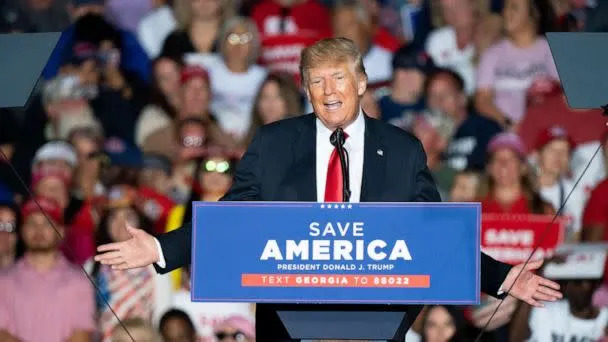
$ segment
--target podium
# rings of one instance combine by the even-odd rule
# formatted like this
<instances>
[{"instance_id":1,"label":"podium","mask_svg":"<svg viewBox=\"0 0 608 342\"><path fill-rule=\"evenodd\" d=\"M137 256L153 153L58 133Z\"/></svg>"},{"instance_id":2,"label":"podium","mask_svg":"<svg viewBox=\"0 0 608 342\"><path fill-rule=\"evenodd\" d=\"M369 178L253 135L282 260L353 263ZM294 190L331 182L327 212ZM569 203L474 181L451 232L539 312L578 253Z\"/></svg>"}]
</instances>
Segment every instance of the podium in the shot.
<instances>
[{"instance_id":1,"label":"podium","mask_svg":"<svg viewBox=\"0 0 608 342\"><path fill-rule=\"evenodd\" d=\"M475 305L480 301L480 227L481 211L479 203L324 203L302 202L194 202L193 206L192 257L192 302L246 302L257 303L256 321L257 339L265 341L279 341L321 339L403 341L406 333L424 304Z\"/></svg>"}]
</instances>

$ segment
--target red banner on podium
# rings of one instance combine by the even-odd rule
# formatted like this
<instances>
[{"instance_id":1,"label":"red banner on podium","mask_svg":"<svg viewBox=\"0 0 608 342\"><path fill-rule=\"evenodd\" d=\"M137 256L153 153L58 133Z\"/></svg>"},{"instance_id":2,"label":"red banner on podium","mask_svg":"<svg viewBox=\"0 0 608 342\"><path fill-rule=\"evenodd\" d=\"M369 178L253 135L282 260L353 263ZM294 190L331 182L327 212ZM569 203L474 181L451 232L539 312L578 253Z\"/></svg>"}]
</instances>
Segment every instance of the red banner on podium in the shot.
<instances>
[{"instance_id":1,"label":"red banner on podium","mask_svg":"<svg viewBox=\"0 0 608 342\"><path fill-rule=\"evenodd\" d=\"M483 251L497 260L511 264L518 264L524 262L538 245L538 247L532 259L544 258L563 242L565 233L565 221L559 218L552 222L553 216L548 215L520 214L482 214L481 246Z\"/></svg>"}]
</instances>

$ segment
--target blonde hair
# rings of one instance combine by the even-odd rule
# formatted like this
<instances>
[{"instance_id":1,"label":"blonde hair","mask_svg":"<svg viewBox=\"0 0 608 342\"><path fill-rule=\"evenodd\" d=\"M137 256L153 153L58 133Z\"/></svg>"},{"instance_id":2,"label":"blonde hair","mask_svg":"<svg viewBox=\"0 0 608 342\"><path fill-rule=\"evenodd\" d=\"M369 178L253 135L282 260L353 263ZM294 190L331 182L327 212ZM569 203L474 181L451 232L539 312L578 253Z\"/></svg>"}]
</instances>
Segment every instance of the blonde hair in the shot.
<instances>
[{"instance_id":1,"label":"blonde hair","mask_svg":"<svg viewBox=\"0 0 608 342\"><path fill-rule=\"evenodd\" d=\"M192 0L175 0L173 7L176 20L180 29L184 30L188 30L192 22ZM234 15L234 5L233 0L220 0L222 3L220 10L220 25L226 21L226 20Z\"/></svg>"},{"instance_id":2,"label":"blonde hair","mask_svg":"<svg viewBox=\"0 0 608 342\"><path fill-rule=\"evenodd\" d=\"M368 78L362 61L362 55L352 40L341 37L336 38L328 38L317 41L316 43L304 49L301 54L300 67L300 72L304 87L308 84L308 70L320 64L328 62L340 62L349 61L354 62L355 71L366 78Z\"/></svg>"}]
</instances>

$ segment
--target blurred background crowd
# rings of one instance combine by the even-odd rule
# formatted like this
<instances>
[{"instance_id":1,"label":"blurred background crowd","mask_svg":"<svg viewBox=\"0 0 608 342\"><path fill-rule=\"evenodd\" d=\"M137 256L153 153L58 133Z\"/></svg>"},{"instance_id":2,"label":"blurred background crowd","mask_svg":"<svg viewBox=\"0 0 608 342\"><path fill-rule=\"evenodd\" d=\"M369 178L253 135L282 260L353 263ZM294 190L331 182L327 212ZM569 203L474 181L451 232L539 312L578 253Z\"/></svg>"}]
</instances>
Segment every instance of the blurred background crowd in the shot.
<instances>
[{"instance_id":1,"label":"blurred background crowd","mask_svg":"<svg viewBox=\"0 0 608 342\"><path fill-rule=\"evenodd\" d=\"M131 341L107 304L116 312L136 341L254 341L254 305L191 303L187 268L159 277L152 267L119 272L91 261L98 244L129 239L126 223L157 234L173 230L191 218L191 200L217 201L231 185L235 166L258 126L310 112L297 75L300 50L322 37L343 36L352 39L362 51L370 85L362 100L365 113L413 133L422 143L443 201L481 201L483 213L555 214L568 196L567 204L559 213L566 223L564 243L594 242L608 240L608 131L599 111L568 109L545 35L549 31L608 31L608 0L44 0L0 0L0 32L64 31L26 108L0 111L0 341ZM507 297L483 336L482 341L596 341L608 336L608 282L596 276L563 281L565 300L538 310ZM407 341L472 341L498 303L490 297L477 307L432 306L423 311ZM574 184L597 149L601 151L578 184ZM83 275L84 268L97 289Z\"/></svg>"}]
</instances>

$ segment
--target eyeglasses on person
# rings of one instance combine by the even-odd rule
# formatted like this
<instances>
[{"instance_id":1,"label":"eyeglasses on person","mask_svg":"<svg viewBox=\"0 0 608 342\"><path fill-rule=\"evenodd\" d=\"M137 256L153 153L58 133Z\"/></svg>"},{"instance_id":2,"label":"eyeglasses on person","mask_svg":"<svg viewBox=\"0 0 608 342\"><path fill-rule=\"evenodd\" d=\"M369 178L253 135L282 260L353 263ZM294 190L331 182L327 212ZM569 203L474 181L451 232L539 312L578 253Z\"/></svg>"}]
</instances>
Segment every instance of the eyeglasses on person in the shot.
<instances>
[{"instance_id":1,"label":"eyeglasses on person","mask_svg":"<svg viewBox=\"0 0 608 342\"><path fill-rule=\"evenodd\" d=\"M232 45L241 45L246 44L252 41L253 37L253 35L249 32L245 32L247 33L242 33L240 34L236 33L232 33L227 36L227 41Z\"/></svg>"}]
</instances>

